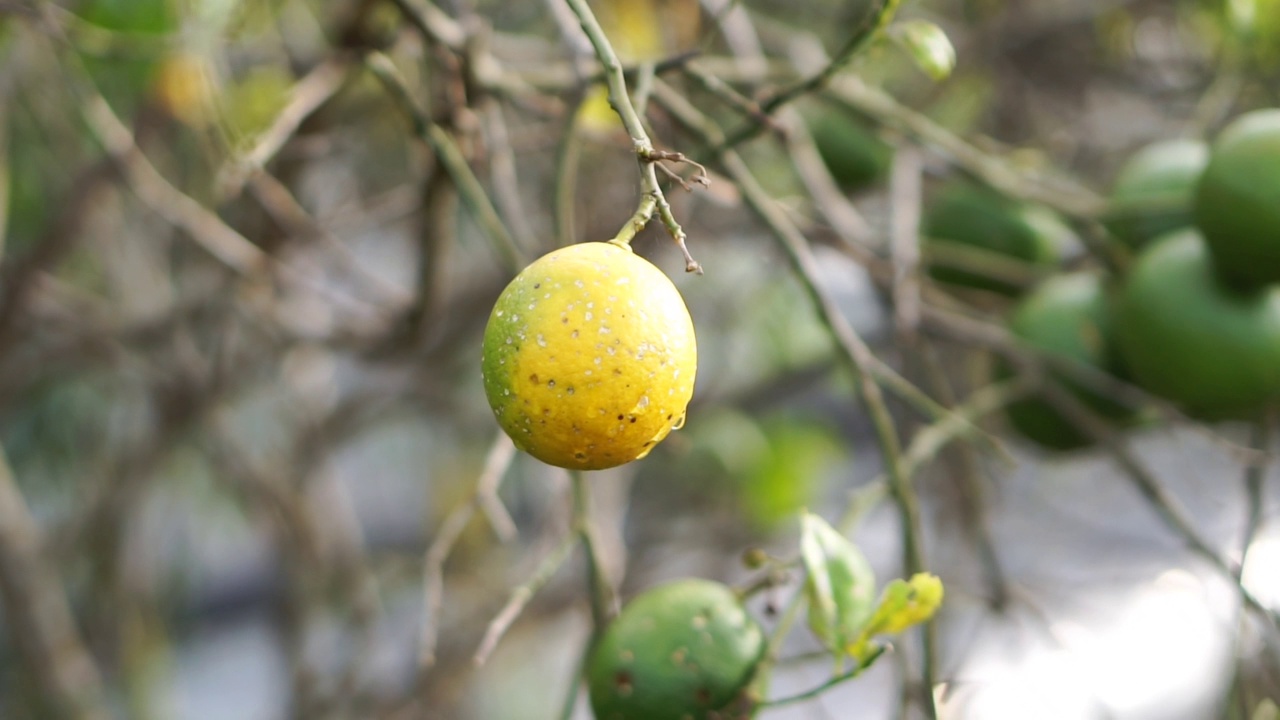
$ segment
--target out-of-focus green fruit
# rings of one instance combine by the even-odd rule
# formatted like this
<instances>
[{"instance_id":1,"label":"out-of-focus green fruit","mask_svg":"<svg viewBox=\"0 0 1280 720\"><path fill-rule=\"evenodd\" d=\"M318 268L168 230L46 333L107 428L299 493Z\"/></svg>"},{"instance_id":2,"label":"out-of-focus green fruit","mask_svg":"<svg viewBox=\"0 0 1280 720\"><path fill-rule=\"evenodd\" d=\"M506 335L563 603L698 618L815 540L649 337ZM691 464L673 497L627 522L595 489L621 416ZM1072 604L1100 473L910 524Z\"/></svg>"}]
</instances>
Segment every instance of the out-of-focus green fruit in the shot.
<instances>
[{"instance_id":1,"label":"out-of-focus green fruit","mask_svg":"<svg viewBox=\"0 0 1280 720\"><path fill-rule=\"evenodd\" d=\"M1243 290L1254 290L1280 281L1280 108L1250 112L1241 116L1226 127L1212 145L1209 162L1197 188L1195 202L1195 221L1203 233L1218 273L1234 287Z\"/></svg>"},{"instance_id":2,"label":"out-of-focus green fruit","mask_svg":"<svg viewBox=\"0 0 1280 720\"><path fill-rule=\"evenodd\" d=\"M1156 237L1192 224L1192 205L1197 183L1208 162L1209 153L1207 144L1197 140L1180 139L1157 142L1143 148L1128 159L1115 178L1109 203L1106 226L1116 238L1133 249L1138 249Z\"/></svg>"},{"instance_id":3,"label":"out-of-focus green fruit","mask_svg":"<svg viewBox=\"0 0 1280 720\"><path fill-rule=\"evenodd\" d=\"M1042 283L1021 301L1010 320L1010 329L1029 345L1047 354L1091 366L1114 375L1120 375L1120 362L1114 346L1111 319L1103 280L1097 274L1081 272L1056 276ZM1043 399L1033 397L1013 403L1006 410L1011 425L1024 436L1049 449L1064 451L1086 447L1091 441ZM1063 383L1082 401L1104 416L1122 418L1131 414L1129 409L1052 372L1046 381ZM1002 365L999 374L1008 377L1012 370Z\"/></svg>"},{"instance_id":4,"label":"out-of-focus green fruit","mask_svg":"<svg viewBox=\"0 0 1280 720\"><path fill-rule=\"evenodd\" d=\"M1226 286L1216 275L1201 233L1189 228L1161 238L1146 249L1131 268L1113 309L1116 340L1128 371L1141 386L1184 407L1189 413L1209 419L1248 417L1280 399L1280 285L1253 293L1239 293Z\"/></svg>"},{"instance_id":5,"label":"out-of-focus green fruit","mask_svg":"<svg viewBox=\"0 0 1280 720\"><path fill-rule=\"evenodd\" d=\"M880 182L887 176L893 161L893 147L876 135L869 126L846 113L835 109L825 108L811 113L809 129L819 153L832 176L843 189L850 191L862 189Z\"/></svg>"},{"instance_id":6,"label":"out-of-focus green fruit","mask_svg":"<svg viewBox=\"0 0 1280 720\"><path fill-rule=\"evenodd\" d=\"M996 259L1009 259L1020 261L1031 269L1051 270L1060 263L1072 233L1054 213L1046 208L1007 198L991 190L962 181L952 181L939 190L928 207L922 225L925 251L943 256L949 248L978 250ZM930 260L930 275L941 282L1014 296L1019 293L1022 286L995 273L984 273L981 268L951 266Z\"/></svg>"},{"instance_id":7,"label":"out-of-focus green fruit","mask_svg":"<svg viewBox=\"0 0 1280 720\"><path fill-rule=\"evenodd\" d=\"M735 592L722 584L691 578L656 587L633 599L607 629L592 653L587 672L591 705L597 720L734 720L749 718L755 703L746 691L766 645L761 627L745 610Z\"/></svg>"}]
</instances>

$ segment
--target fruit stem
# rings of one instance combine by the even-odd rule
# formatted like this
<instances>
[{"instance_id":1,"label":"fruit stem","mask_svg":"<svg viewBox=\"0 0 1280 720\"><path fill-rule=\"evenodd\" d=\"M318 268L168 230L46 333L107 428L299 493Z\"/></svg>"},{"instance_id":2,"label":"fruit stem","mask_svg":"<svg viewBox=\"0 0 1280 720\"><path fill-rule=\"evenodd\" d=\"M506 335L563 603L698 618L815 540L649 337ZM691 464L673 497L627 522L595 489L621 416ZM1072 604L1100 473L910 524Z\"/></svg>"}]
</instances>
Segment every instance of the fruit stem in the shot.
<instances>
[{"instance_id":1,"label":"fruit stem","mask_svg":"<svg viewBox=\"0 0 1280 720\"><path fill-rule=\"evenodd\" d=\"M674 159L675 154L656 151L640 117L628 94L623 67L607 36L585 0L564 0L577 17L603 68L610 102L631 139L641 174L641 197L636 211L610 242L627 245L648 223L656 212L681 251L686 263L686 271L701 274L703 269L692 257L687 249L685 233L674 216L658 181L656 164L667 159Z\"/></svg>"},{"instance_id":2,"label":"fruit stem","mask_svg":"<svg viewBox=\"0 0 1280 720\"><path fill-rule=\"evenodd\" d=\"M585 472L574 470L570 472L572 488L574 529L582 544L586 559L593 625L593 640L600 635L615 613L615 595L612 588L608 583L604 565L600 558L593 524L590 519L590 504L589 487Z\"/></svg>"},{"instance_id":3,"label":"fruit stem","mask_svg":"<svg viewBox=\"0 0 1280 720\"><path fill-rule=\"evenodd\" d=\"M806 691L793 695L761 702L760 708L771 708L794 703L810 699L839 684L854 678L861 674L879 659L887 650L887 646L878 646L851 670L835 675L819 685Z\"/></svg>"}]
</instances>

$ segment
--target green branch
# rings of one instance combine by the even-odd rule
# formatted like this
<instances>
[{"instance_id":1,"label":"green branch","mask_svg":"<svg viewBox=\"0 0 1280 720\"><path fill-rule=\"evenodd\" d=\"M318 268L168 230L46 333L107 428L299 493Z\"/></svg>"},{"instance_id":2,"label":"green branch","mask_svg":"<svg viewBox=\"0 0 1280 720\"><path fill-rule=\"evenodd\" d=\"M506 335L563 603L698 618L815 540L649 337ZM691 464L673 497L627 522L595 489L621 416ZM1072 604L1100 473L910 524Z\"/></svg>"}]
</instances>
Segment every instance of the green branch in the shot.
<instances>
[{"instance_id":1,"label":"green branch","mask_svg":"<svg viewBox=\"0 0 1280 720\"><path fill-rule=\"evenodd\" d=\"M687 250L685 233L673 215L657 178L656 165L666 155L656 151L629 96L623 66L602 28L585 0L564 0L578 18L604 70L609 102L619 116L626 131L631 138L641 173L641 198L636 211L610 242L627 245L636 234L646 226L656 211L684 256L687 271L701 274L702 269Z\"/></svg>"}]
</instances>

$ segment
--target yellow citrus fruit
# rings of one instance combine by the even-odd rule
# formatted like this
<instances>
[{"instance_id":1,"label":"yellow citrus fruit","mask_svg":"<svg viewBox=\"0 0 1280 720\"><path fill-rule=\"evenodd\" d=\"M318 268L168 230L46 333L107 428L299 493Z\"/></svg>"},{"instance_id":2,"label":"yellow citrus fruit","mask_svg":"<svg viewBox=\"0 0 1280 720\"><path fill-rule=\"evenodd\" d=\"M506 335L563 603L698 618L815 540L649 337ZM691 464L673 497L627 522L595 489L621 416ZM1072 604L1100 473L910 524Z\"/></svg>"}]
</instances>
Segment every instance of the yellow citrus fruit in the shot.
<instances>
[{"instance_id":1,"label":"yellow citrus fruit","mask_svg":"<svg viewBox=\"0 0 1280 720\"><path fill-rule=\"evenodd\" d=\"M612 467L643 457L673 429L681 427L693 390L696 367L696 345L691 317L677 289L663 273L624 245L589 241L552 251L527 267L503 290L491 314L484 334L482 366L486 395L500 425L520 449L551 465L588 471Z\"/></svg>"}]
</instances>

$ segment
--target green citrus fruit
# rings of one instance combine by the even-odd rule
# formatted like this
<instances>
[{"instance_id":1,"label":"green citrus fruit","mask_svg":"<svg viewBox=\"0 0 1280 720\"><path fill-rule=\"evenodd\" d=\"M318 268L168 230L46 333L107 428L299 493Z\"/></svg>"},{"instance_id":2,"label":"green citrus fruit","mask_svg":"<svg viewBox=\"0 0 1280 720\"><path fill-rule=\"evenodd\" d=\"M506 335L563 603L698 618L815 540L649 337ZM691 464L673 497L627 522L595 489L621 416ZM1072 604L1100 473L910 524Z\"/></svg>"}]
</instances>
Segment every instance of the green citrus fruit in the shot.
<instances>
[{"instance_id":1,"label":"green citrus fruit","mask_svg":"<svg viewBox=\"0 0 1280 720\"><path fill-rule=\"evenodd\" d=\"M893 147L878 137L869 126L846 113L831 107L809 112L809 129L817 149L833 178L844 190L858 190L877 183L887 177L893 158Z\"/></svg>"},{"instance_id":2,"label":"green citrus fruit","mask_svg":"<svg viewBox=\"0 0 1280 720\"><path fill-rule=\"evenodd\" d=\"M1115 237L1133 249L1138 249L1156 237L1192 224L1191 211L1196 185L1208 161L1209 152L1206 144L1196 140L1181 139L1157 142L1143 148L1127 160L1115 178L1109 203L1107 227Z\"/></svg>"},{"instance_id":3,"label":"green citrus fruit","mask_svg":"<svg viewBox=\"0 0 1280 720\"><path fill-rule=\"evenodd\" d=\"M1143 252L1132 267L1113 308L1116 339L1127 369L1141 386L1184 407L1188 412L1207 418L1246 417L1280 398L1280 285L1261 292L1242 294L1227 288L1216 275L1202 236L1191 228L1160 238Z\"/></svg>"},{"instance_id":4,"label":"green citrus fruit","mask_svg":"<svg viewBox=\"0 0 1280 720\"><path fill-rule=\"evenodd\" d=\"M749 717L754 703L746 691L767 645L761 627L730 588L708 580L687 579L656 587L633 599L609 626L592 652L586 673L592 709L597 720L735 720Z\"/></svg>"},{"instance_id":5,"label":"green citrus fruit","mask_svg":"<svg viewBox=\"0 0 1280 720\"><path fill-rule=\"evenodd\" d=\"M555 250L526 267L502 292L489 318L483 341L483 373L486 395L498 421L519 448L549 464L572 469L592 470L613 467L643 457L674 428L681 427L693 390L696 367L696 346L692 321L681 296L666 275L623 245L590 241Z\"/></svg>"},{"instance_id":6,"label":"green citrus fruit","mask_svg":"<svg viewBox=\"0 0 1280 720\"><path fill-rule=\"evenodd\" d=\"M1120 375L1120 362L1114 346L1112 326L1103 279L1092 273L1080 272L1056 276L1040 284L1020 302L1010 320L1010 329L1027 344L1047 354L1091 366L1114 375ZM1011 425L1024 436L1049 449L1066 451L1090 445L1090 440L1043 399L1029 398L1009 405L1007 415ZM1061 383L1075 393L1079 399L1104 416L1119 418L1130 414L1128 409L1051 372L1045 381ZM1002 367L999 374L1006 377L1013 374L1008 367Z\"/></svg>"},{"instance_id":7,"label":"green citrus fruit","mask_svg":"<svg viewBox=\"0 0 1280 720\"><path fill-rule=\"evenodd\" d=\"M988 255L993 263L1013 259L1033 270L1048 271L1060 263L1072 233L1049 209L1004 197L991 190L961 181L955 181L942 187L928 206L922 225L925 250L936 256L956 250L979 252L967 253L979 259ZM930 261L930 274L938 281L1015 296L1022 289L1019 284L974 267L961 268Z\"/></svg>"},{"instance_id":8,"label":"green citrus fruit","mask_svg":"<svg viewBox=\"0 0 1280 720\"><path fill-rule=\"evenodd\" d=\"M1280 282L1280 109L1254 111L1239 117L1225 128L1213 144L1208 165L1199 182L1195 200L1195 219L1207 242L1217 269L1223 278L1240 290L1255 290L1272 283Z\"/></svg>"}]
</instances>

